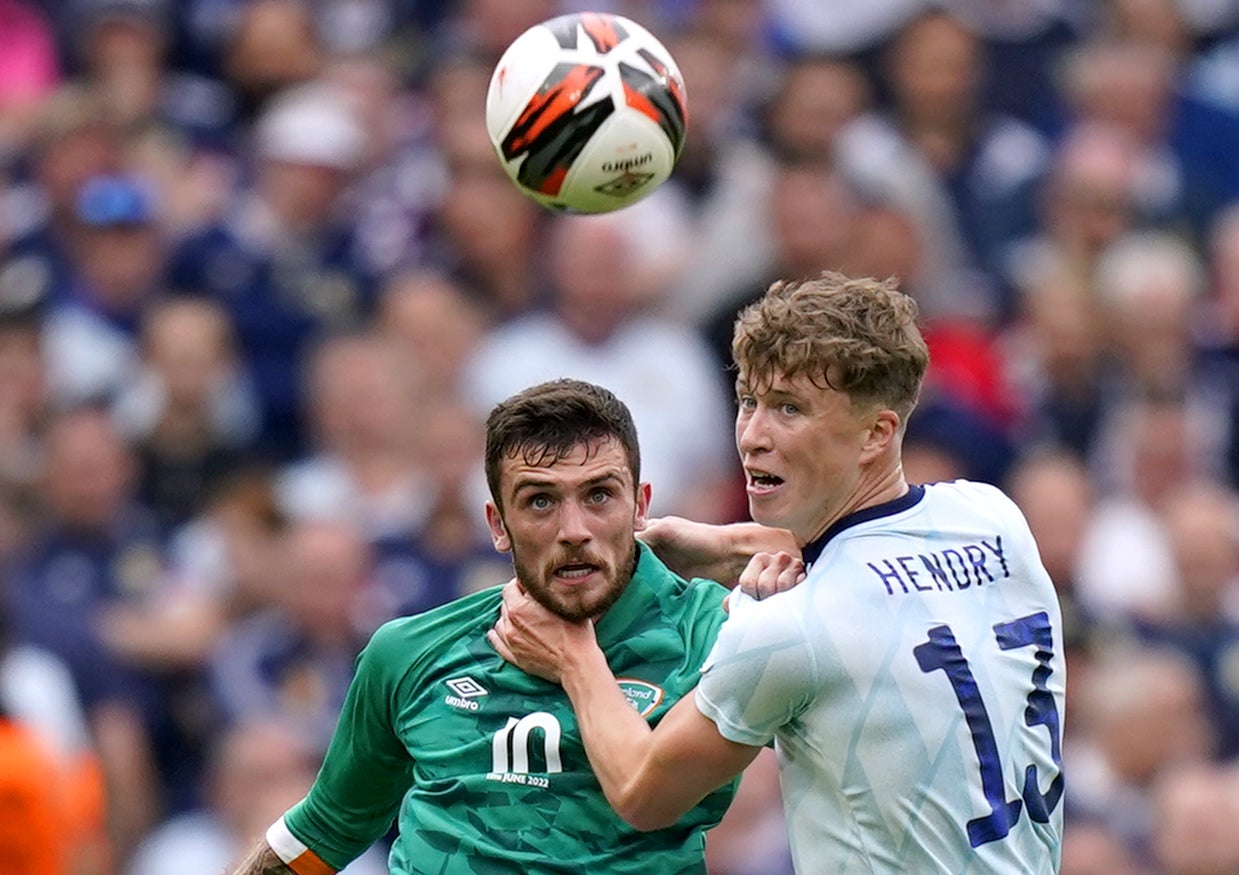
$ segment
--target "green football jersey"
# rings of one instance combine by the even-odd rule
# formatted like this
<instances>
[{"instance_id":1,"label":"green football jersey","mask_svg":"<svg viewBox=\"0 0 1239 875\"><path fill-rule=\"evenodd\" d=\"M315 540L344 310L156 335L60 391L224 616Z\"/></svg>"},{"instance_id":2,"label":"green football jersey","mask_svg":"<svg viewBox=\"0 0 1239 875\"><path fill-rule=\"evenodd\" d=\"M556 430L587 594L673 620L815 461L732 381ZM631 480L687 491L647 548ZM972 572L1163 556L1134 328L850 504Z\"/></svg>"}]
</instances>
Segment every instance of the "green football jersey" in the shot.
<instances>
[{"instance_id":1,"label":"green football jersey","mask_svg":"<svg viewBox=\"0 0 1239 875\"><path fill-rule=\"evenodd\" d=\"M503 660L484 637L498 616L502 591L495 587L422 614L391 621L378 630L362 653L334 737L312 791L283 817L286 830L328 864L338 870L387 832L398 811L399 834L389 859L392 875L534 875L538 873L640 873L644 875L704 873L704 831L718 823L736 790L734 782L707 797L674 827L645 833L633 829L612 811L589 765L569 699L558 685L527 675ZM596 625L597 638L630 703L653 724L694 685L724 617L721 585L701 580L687 582L673 574L642 544L635 575L625 592Z\"/></svg>"}]
</instances>

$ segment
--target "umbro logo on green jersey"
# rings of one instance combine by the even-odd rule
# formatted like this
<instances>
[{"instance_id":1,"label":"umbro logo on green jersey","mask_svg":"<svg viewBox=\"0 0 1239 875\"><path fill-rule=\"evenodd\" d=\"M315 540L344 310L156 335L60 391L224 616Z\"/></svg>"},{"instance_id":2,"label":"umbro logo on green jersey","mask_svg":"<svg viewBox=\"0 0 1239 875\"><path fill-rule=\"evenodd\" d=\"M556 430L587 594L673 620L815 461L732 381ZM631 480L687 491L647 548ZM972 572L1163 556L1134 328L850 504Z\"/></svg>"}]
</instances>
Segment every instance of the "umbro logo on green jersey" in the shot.
<instances>
[{"instance_id":1,"label":"umbro logo on green jersey","mask_svg":"<svg viewBox=\"0 0 1239 875\"><path fill-rule=\"evenodd\" d=\"M488 691L479 683L470 677L464 676L457 678L450 679L445 682L456 695L449 695L445 697L445 703L456 707L474 711L479 710L479 703L472 700L478 697L488 695Z\"/></svg>"},{"instance_id":2,"label":"umbro logo on green jersey","mask_svg":"<svg viewBox=\"0 0 1239 875\"><path fill-rule=\"evenodd\" d=\"M654 711L664 698L664 689L646 681L628 678L617 678L617 682L627 701L644 718Z\"/></svg>"}]
</instances>

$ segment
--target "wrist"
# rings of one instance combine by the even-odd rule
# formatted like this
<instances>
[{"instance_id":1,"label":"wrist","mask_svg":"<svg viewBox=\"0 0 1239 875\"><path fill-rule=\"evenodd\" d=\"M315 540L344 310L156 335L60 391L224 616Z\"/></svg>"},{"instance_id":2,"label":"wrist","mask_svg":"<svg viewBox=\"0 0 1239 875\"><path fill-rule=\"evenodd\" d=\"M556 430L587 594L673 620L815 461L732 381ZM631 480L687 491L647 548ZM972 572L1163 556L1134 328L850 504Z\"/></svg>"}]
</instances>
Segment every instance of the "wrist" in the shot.
<instances>
[{"instance_id":1,"label":"wrist","mask_svg":"<svg viewBox=\"0 0 1239 875\"><path fill-rule=\"evenodd\" d=\"M613 679L610 668L600 648L594 644L590 646L575 649L561 665L561 684L568 695L573 699L587 690L602 677Z\"/></svg>"}]
</instances>

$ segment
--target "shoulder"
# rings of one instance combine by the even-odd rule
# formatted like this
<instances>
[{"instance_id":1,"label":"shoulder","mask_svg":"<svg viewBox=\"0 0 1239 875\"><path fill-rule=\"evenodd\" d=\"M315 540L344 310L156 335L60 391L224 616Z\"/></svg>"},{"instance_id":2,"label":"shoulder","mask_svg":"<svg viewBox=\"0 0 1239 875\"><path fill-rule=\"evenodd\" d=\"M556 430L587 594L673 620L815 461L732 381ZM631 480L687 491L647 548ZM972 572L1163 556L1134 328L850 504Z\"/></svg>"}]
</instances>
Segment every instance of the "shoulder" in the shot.
<instances>
[{"instance_id":1,"label":"shoulder","mask_svg":"<svg viewBox=\"0 0 1239 875\"><path fill-rule=\"evenodd\" d=\"M1002 514L1006 518L1011 515L1022 516L1013 500L997 487L987 483L962 479L925 485L926 508L932 510L950 508L982 515Z\"/></svg>"},{"instance_id":2,"label":"shoulder","mask_svg":"<svg viewBox=\"0 0 1239 875\"><path fill-rule=\"evenodd\" d=\"M501 600L501 586L495 586L453 601L420 614L390 620L374 632L362 654L362 662L387 662L411 665L442 650L444 646L476 634L480 634L492 624L497 616Z\"/></svg>"},{"instance_id":3,"label":"shoulder","mask_svg":"<svg viewBox=\"0 0 1239 875\"><path fill-rule=\"evenodd\" d=\"M648 545L638 541L638 563L634 573L634 582L640 582L650 587L661 601L669 605L687 607L695 611L709 605L716 608L728 591L726 587L712 580L701 578L684 579L670 569Z\"/></svg>"}]
</instances>

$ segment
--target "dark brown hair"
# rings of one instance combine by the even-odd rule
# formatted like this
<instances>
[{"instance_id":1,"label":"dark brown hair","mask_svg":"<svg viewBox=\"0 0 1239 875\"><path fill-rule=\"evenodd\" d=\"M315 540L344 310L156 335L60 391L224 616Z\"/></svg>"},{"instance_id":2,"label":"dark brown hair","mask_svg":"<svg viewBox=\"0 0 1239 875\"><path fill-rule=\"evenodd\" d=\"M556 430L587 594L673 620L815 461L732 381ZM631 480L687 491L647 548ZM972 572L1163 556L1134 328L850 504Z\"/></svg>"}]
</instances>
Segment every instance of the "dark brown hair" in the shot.
<instances>
[{"instance_id":1,"label":"dark brown hair","mask_svg":"<svg viewBox=\"0 0 1239 875\"><path fill-rule=\"evenodd\" d=\"M499 479L500 468L504 459L521 456L530 464L552 464L582 445L609 438L615 439L625 451L635 486L640 481L640 458L636 429L628 407L606 388L578 380L558 379L531 387L498 404L490 413L486 422L485 471L490 494L497 506L502 507Z\"/></svg>"}]
</instances>

